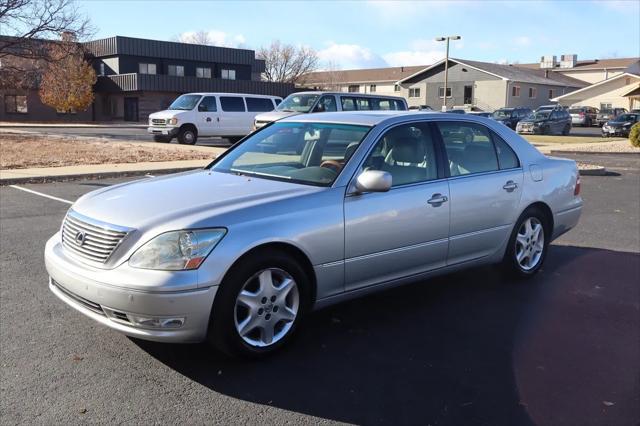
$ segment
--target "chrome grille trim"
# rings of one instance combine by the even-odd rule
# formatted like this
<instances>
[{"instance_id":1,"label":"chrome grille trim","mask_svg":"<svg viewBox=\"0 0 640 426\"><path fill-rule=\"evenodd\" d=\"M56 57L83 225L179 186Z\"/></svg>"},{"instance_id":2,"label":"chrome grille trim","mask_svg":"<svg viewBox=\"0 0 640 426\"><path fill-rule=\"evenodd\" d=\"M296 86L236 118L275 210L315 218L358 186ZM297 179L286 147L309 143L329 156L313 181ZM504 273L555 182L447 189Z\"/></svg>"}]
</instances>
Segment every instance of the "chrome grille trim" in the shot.
<instances>
[{"instance_id":1,"label":"chrome grille trim","mask_svg":"<svg viewBox=\"0 0 640 426\"><path fill-rule=\"evenodd\" d=\"M151 120L153 125L165 125L165 119L153 119Z\"/></svg>"},{"instance_id":2,"label":"chrome grille trim","mask_svg":"<svg viewBox=\"0 0 640 426\"><path fill-rule=\"evenodd\" d=\"M131 229L123 227L109 224L92 219L82 215L70 209L65 218L61 229L62 235L62 246L72 254L91 261L104 264L109 258L113 252ZM84 239L81 243L76 240L76 236L80 232L84 234Z\"/></svg>"}]
</instances>

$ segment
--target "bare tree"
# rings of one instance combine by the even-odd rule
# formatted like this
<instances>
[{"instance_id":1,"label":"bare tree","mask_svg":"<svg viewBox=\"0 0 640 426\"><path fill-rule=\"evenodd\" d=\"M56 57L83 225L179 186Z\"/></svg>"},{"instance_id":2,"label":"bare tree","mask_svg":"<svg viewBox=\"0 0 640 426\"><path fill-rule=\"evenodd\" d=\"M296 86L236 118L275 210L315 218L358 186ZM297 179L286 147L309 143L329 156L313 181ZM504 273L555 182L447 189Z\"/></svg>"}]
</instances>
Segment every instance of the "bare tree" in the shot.
<instances>
[{"instance_id":1,"label":"bare tree","mask_svg":"<svg viewBox=\"0 0 640 426\"><path fill-rule=\"evenodd\" d=\"M303 75L316 69L318 65L318 55L313 49L306 47L296 47L292 45L283 44L277 40L272 42L270 46L260 48L257 53L257 57L265 60L265 70L263 74L264 79L268 81L277 82L295 83L299 81Z\"/></svg>"},{"instance_id":2,"label":"bare tree","mask_svg":"<svg viewBox=\"0 0 640 426\"><path fill-rule=\"evenodd\" d=\"M213 39L209 35L207 31L200 30L200 31L185 33L173 38L174 40L180 42L185 43L207 45L211 45L215 44Z\"/></svg>"},{"instance_id":3,"label":"bare tree","mask_svg":"<svg viewBox=\"0 0 640 426\"><path fill-rule=\"evenodd\" d=\"M1 86L31 84L48 61L57 60L49 55L49 48L50 40L70 39L81 40L90 35L93 31L87 18L80 13L73 0L0 0L0 68ZM73 48L67 53L74 54ZM71 43L63 45L70 47Z\"/></svg>"}]
</instances>

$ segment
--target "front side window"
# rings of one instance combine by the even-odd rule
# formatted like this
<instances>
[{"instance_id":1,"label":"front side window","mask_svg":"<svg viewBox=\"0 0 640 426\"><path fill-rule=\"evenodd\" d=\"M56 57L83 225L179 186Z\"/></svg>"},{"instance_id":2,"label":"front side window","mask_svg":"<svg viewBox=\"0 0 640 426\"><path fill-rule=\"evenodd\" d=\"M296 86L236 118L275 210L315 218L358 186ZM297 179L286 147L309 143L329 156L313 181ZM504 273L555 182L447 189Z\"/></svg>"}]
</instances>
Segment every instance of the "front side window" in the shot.
<instances>
[{"instance_id":1,"label":"front side window","mask_svg":"<svg viewBox=\"0 0 640 426\"><path fill-rule=\"evenodd\" d=\"M5 112L10 113L15 113L24 114L28 113L27 97L23 95L5 95Z\"/></svg>"},{"instance_id":2,"label":"front side window","mask_svg":"<svg viewBox=\"0 0 640 426\"><path fill-rule=\"evenodd\" d=\"M168 109L171 110L191 110L197 105L200 100L202 96L200 95L182 95L172 102Z\"/></svg>"},{"instance_id":3,"label":"front side window","mask_svg":"<svg viewBox=\"0 0 640 426\"><path fill-rule=\"evenodd\" d=\"M376 144L363 165L363 170L376 170L385 171L391 174L393 187L409 184L424 182L438 178L435 146L428 123L412 123L398 126L388 131Z\"/></svg>"},{"instance_id":4,"label":"front side window","mask_svg":"<svg viewBox=\"0 0 640 426\"><path fill-rule=\"evenodd\" d=\"M409 97L411 98L415 98L420 97L420 88L410 88L409 91Z\"/></svg>"},{"instance_id":5,"label":"front side window","mask_svg":"<svg viewBox=\"0 0 640 426\"><path fill-rule=\"evenodd\" d=\"M230 69L222 69L221 72L221 78L224 79L235 80L236 78L236 70Z\"/></svg>"},{"instance_id":6,"label":"front side window","mask_svg":"<svg viewBox=\"0 0 640 426\"><path fill-rule=\"evenodd\" d=\"M196 67L196 77L199 78L211 78L211 68Z\"/></svg>"},{"instance_id":7,"label":"front side window","mask_svg":"<svg viewBox=\"0 0 640 426\"><path fill-rule=\"evenodd\" d=\"M298 112L305 113L309 112L316 102L320 95L317 94L291 94L284 99L278 106L276 109L279 111L288 112Z\"/></svg>"},{"instance_id":8,"label":"front side window","mask_svg":"<svg viewBox=\"0 0 640 426\"><path fill-rule=\"evenodd\" d=\"M456 176L494 171L499 170L499 166L496 151L494 148L489 130L483 126L474 123L460 122L440 122L438 126L445 148L449 163L450 176Z\"/></svg>"},{"instance_id":9,"label":"front side window","mask_svg":"<svg viewBox=\"0 0 640 426\"><path fill-rule=\"evenodd\" d=\"M168 75L172 76L176 76L183 77L184 75L184 66L178 65L169 65L168 68Z\"/></svg>"},{"instance_id":10,"label":"front side window","mask_svg":"<svg viewBox=\"0 0 640 426\"><path fill-rule=\"evenodd\" d=\"M268 98L260 98L246 97L245 99L247 107L247 111L252 112L265 112L272 111L274 108L272 101Z\"/></svg>"},{"instance_id":11,"label":"front side window","mask_svg":"<svg viewBox=\"0 0 640 426\"><path fill-rule=\"evenodd\" d=\"M245 107L243 97L220 96L221 109L226 112L245 112Z\"/></svg>"},{"instance_id":12,"label":"front side window","mask_svg":"<svg viewBox=\"0 0 640 426\"><path fill-rule=\"evenodd\" d=\"M316 111L321 112L332 112L337 111L337 106L335 98L333 95L326 95L328 96L323 96L318 103L316 107Z\"/></svg>"},{"instance_id":13,"label":"front side window","mask_svg":"<svg viewBox=\"0 0 640 426\"><path fill-rule=\"evenodd\" d=\"M205 96L202 101L198 106L198 111L203 112L216 112L217 110L216 98L213 96Z\"/></svg>"},{"instance_id":14,"label":"front side window","mask_svg":"<svg viewBox=\"0 0 640 426\"><path fill-rule=\"evenodd\" d=\"M444 87L440 87L438 93L439 98L443 98L444 96ZM447 92L447 98L451 98L452 96L452 94L451 87L447 87L446 94Z\"/></svg>"},{"instance_id":15,"label":"front side window","mask_svg":"<svg viewBox=\"0 0 640 426\"><path fill-rule=\"evenodd\" d=\"M318 186L327 186L331 185L353 153L365 137L370 128L366 126L328 123L311 123L277 122L250 136L229 152L211 167L213 171L271 179Z\"/></svg>"},{"instance_id":16,"label":"front side window","mask_svg":"<svg viewBox=\"0 0 640 426\"><path fill-rule=\"evenodd\" d=\"M156 73L156 64L152 63L139 63L139 73L142 74L150 74L155 75Z\"/></svg>"}]
</instances>

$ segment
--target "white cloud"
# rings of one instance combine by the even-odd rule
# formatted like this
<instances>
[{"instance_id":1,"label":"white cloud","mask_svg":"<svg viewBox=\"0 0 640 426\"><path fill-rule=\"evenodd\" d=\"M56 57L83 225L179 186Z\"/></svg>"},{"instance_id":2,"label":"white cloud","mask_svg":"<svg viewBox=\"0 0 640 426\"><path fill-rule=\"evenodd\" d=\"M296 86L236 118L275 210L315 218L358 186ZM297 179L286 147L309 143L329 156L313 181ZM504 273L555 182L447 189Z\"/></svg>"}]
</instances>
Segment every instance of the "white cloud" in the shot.
<instances>
[{"instance_id":1,"label":"white cloud","mask_svg":"<svg viewBox=\"0 0 640 426\"><path fill-rule=\"evenodd\" d=\"M394 52L384 55L384 59L392 66L428 65L432 64L444 58L444 52L440 51L397 51L399 52Z\"/></svg>"},{"instance_id":2,"label":"white cloud","mask_svg":"<svg viewBox=\"0 0 640 426\"><path fill-rule=\"evenodd\" d=\"M205 31L190 31L181 33L176 37L179 42L205 44L223 47L232 47L236 48L245 46L246 40L242 34L231 34L218 30L209 30Z\"/></svg>"},{"instance_id":3,"label":"white cloud","mask_svg":"<svg viewBox=\"0 0 640 426\"><path fill-rule=\"evenodd\" d=\"M371 68L384 67L388 66L387 62L380 56L369 49L355 44L339 44L331 42L326 48L319 51L318 56L321 61L327 63L331 63L342 69Z\"/></svg>"},{"instance_id":4,"label":"white cloud","mask_svg":"<svg viewBox=\"0 0 640 426\"><path fill-rule=\"evenodd\" d=\"M525 47L531 45L532 41L530 37L524 36L518 36L513 41L515 45L521 47Z\"/></svg>"}]
</instances>

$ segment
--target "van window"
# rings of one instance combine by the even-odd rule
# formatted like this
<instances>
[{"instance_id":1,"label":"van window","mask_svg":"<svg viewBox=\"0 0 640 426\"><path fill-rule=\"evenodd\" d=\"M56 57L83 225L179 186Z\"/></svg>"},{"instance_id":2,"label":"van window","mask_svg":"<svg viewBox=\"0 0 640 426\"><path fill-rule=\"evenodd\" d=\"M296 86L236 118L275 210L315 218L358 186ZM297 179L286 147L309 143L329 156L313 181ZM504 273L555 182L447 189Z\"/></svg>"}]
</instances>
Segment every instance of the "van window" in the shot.
<instances>
[{"instance_id":1,"label":"van window","mask_svg":"<svg viewBox=\"0 0 640 426\"><path fill-rule=\"evenodd\" d=\"M341 97L342 110L345 111L352 111L356 110L356 105L355 98L347 97Z\"/></svg>"},{"instance_id":2,"label":"van window","mask_svg":"<svg viewBox=\"0 0 640 426\"><path fill-rule=\"evenodd\" d=\"M198 111L203 112L217 112L216 98L212 96L206 96L199 105L198 107Z\"/></svg>"},{"instance_id":3,"label":"van window","mask_svg":"<svg viewBox=\"0 0 640 426\"><path fill-rule=\"evenodd\" d=\"M316 110L319 110L318 106L322 106L319 108L324 112L330 112L337 111L337 107L335 99L336 98L332 95L326 95L321 98L316 107Z\"/></svg>"},{"instance_id":4,"label":"van window","mask_svg":"<svg viewBox=\"0 0 640 426\"><path fill-rule=\"evenodd\" d=\"M243 98L239 97L220 97L220 101L222 110L228 112L245 112L245 107L244 103Z\"/></svg>"},{"instance_id":5,"label":"van window","mask_svg":"<svg viewBox=\"0 0 640 426\"><path fill-rule=\"evenodd\" d=\"M367 110L374 109L370 107L370 102L369 98L358 98L357 100L357 104L358 110Z\"/></svg>"},{"instance_id":6,"label":"van window","mask_svg":"<svg viewBox=\"0 0 640 426\"><path fill-rule=\"evenodd\" d=\"M272 111L274 108L272 101L268 98L257 98L247 97L245 98L247 109L247 111L252 112L263 112Z\"/></svg>"},{"instance_id":7,"label":"van window","mask_svg":"<svg viewBox=\"0 0 640 426\"><path fill-rule=\"evenodd\" d=\"M395 103L395 110L406 110L405 104L401 101L397 100L393 100L391 101L394 105Z\"/></svg>"}]
</instances>

